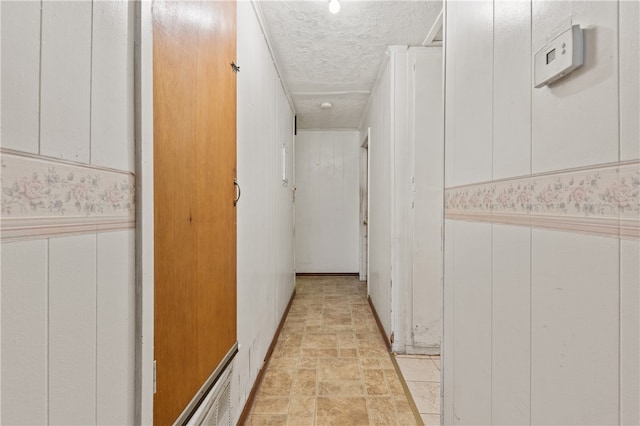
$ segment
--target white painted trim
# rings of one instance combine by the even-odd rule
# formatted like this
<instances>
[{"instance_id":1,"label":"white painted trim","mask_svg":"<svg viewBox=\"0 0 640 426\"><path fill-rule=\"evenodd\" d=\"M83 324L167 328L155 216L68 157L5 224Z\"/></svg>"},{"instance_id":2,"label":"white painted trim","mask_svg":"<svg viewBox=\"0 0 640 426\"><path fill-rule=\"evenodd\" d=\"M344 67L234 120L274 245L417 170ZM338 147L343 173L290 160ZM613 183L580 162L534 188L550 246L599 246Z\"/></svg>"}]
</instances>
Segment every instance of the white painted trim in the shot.
<instances>
[{"instance_id":1,"label":"white painted trim","mask_svg":"<svg viewBox=\"0 0 640 426\"><path fill-rule=\"evenodd\" d=\"M135 424L153 425L153 407L154 309L154 204L153 133L153 46L152 3L148 0L136 2L135 76L136 96L136 140L137 202L136 215L137 219L136 238L136 343Z\"/></svg>"},{"instance_id":2,"label":"white painted trim","mask_svg":"<svg viewBox=\"0 0 640 426\"><path fill-rule=\"evenodd\" d=\"M445 379L445 367L448 362L454 358L454 353L447 354L445 350L446 346L445 339L445 328L447 325L445 320L448 314L448 308L446 304L445 275L446 245L445 230L446 222L443 209L441 240L442 241L441 288L442 293L441 306L442 317L441 326L440 363L440 378L441 388L439 401L440 413L440 419L444 425L447 420L445 413L447 407L445 404L445 391L449 392L453 395L453 389L449 390L447 387L448 382ZM447 171L446 166L447 162L446 153L446 116L447 112L446 105L446 72L447 46L443 42L442 53L442 95L441 99L442 113L443 170L442 174L443 190L446 179L446 175ZM447 24L446 23L448 3L445 1L443 5L442 14L442 26L443 40L446 39Z\"/></svg>"},{"instance_id":3,"label":"white painted trim","mask_svg":"<svg viewBox=\"0 0 640 426\"><path fill-rule=\"evenodd\" d=\"M317 131L326 132L358 132L358 128L311 128L307 129L307 128L303 129L299 128L297 130L298 134L305 132L319 132Z\"/></svg>"},{"instance_id":4,"label":"white painted trim","mask_svg":"<svg viewBox=\"0 0 640 426\"><path fill-rule=\"evenodd\" d=\"M391 223L390 230L390 263L391 267L390 274L390 288L388 289L389 311L389 334L387 338L397 343L395 331L397 324L396 318L397 312L396 306L398 301L395 295L399 283L395 279L397 275L396 260L397 245L396 238L396 217L397 213L395 207L397 194L396 193L396 170L395 166L396 124L396 62L395 53L397 53L397 46L387 48L387 55L390 59L389 70L390 85L389 132L390 137L389 154L390 169L389 167L391 192L390 201L391 205L390 214L390 219ZM396 352L395 343L391 343L391 350Z\"/></svg>"},{"instance_id":5,"label":"white painted trim","mask_svg":"<svg viewBox=\"0 0 640 426\"><path fill-rule=\"evenodd\" d=\"M297 189L296 184L296 175L297 171L296 166L296 150L297 142L296 144L297 135L300 130L296 128L296 120L294 112L292 111L291 133L292 137L291 145L292 153L292 178L293 182L291 195L292 199L291 205L292 213L292 228L293 250L292 248L293 256L293 272L293 291L295 291L296 271L296 252L295 248L296 228L295 226L296 222L296 193Z\"/></svg>"},{"instance_id":6,"label":"white painted trim","mask_svg":"<svg viewBox=\"0 0 640 426\"><path fill-rule=\"evenodd\" d=\"M390 297L391 305L391 325L390 332L395 337L391 348L395 352L403 352L405 343L405 312L406 308L405 297L409 280L406 254L409 248L407 244L407 231L406 227L407 209L403 193L405 178L408 171L405 164L408 160L406 153L407 135L407 68L408 46L390 46L388 50L391 58L391 107L390 132L392 140L390 158L391 170L391 263L392 267L391 276L392 284Z\"/></svg>"},{"instance_id":7,"label":"white painted trim","mask_svg":"<svg viewBox=\"0 0 640 426\"><path fill-rule=\"evenodd\" d=\"M273 48L273 43L265 21L264 15L261 8L259 0L250 0L257 18L265 40L280 83L287 98L290 106L295 116L296 111L293 100L283 80L281 70Z\"/></svg>"},{"instance_id":8,"label":"white painted trim","mask_svg":"<svg viewBox=\"0 0 640 426\"><path fill-rule=\"evenodd\" d=\"M292 92L291 95L294 96L338 96L342 95L361 94L370 95L372 91L366 90L353 90L349 91L337 91L315 92Z\"/></svg>"},{"instance_id":9,"label":"white painted trim","mask_svg":"<svg viewBox=\"0 0 640 426\"><path fill-rule=\"evenodd\" d=\"M201 424L203 417L207 415L210 407L206 407L207 403L207 398L211 396L217 397L216 393L216 385L222 381L228 381L232 371L232 363L238 352L238 342L236 341L231 348L217 366L175 421L174 424L188 425Z\"/></svg>"},{"instance_id":10,"label":"white painted trim","mask_svg":"<svg viewBox=\"0 0 640 426\"><path fill-rule=\"evenodd\" d=\"M0 342L2 342L2 303L0 303ZM2 350L0 350L0 384L2 381ZM0 35L1 33L1 26L2 18L1 20L2 12L2 7L0 7ZM2 405L0 402L0 420L1 422L2 416ZM0 401L3 401L2 396L2 386L0 386ZM2 258L2 244L0 244L0 261ZM0 294L2 294L2 281L0 278ZM2 113L2 109L0 105L0 124L1 122ZM1 59L2 55L0 55L0 71L2 68L2 61ZM0 83L0 100L1 98L1 85ZM2 141L0 136L0 146L2 145Z\"/></svg>"},{"instance_id":11,"label":"white painted trim","mask_svg":"<svg viewBox=\"0 0 640 426\"><path fill-rule=\"evenodd\" d=\"M370 214L371 208L371 198L370 194L371 184L371 151L369 147L371 139L371 127L367 127L367 137L366 141L367 145L367 162L368 166L367 179L367 208L368 214ZM367 234L367 268L366 272L367 280L367 296L370 297L370 289L369 285L370 269L371 260L370 256L369 243L369 236L370 232L368 227Z\"/></svg>"},{"instance_id":12,"label":"white painted trim","mask_svg":"<svg viewBox=\"0 0 640 426\"><path fill-rule=\"evenodd\" d=\"M360 159L359 182L360 187L359 208L360 209L359 216L360 221L359 226L359 277L360 281L367 281L367 271L368 267L367 262L368 249L365 234L368 236L368 223L366 226L363 220L365 220L363 212L363 201L365 201L368 209L368 194L369 190L368 186L369 168L368 138L365 138L360 145ZM366 189L367 200L362 199L362 193L363 185ZM366 164L366 170L362 168ZM368 217L366 219L368 222Z\"/></svg>"},{"instance_id":13,"label":"white painted trim","mask_svg":"<svg viewBox=\"0 0 640 426\"><path fill-rule=\"evenodd\" d=\"M135 221L131 218L114 216L116 217L96 217L79 218L75 217L71 218L57 217L35 218L2 218L2 226L1 239L2 243L39 239L88 234L117 231L133 228L135 227Z\"/></svg>"},{"instance_id":14,"label":"white painted trim","mask_svg":"<svg viewBox=\"0 0 640 426\"><path fill-rule=\"evenodd\" d=\"M407 202L412 206L408 209L406 218L407 240L407 247L408 265L407 278L403 300L405 314L403 331L404 333L404 340L402 343L404 353L410 353L410 347L413 343L414 310L413 299L415 297L414 284L414 263L416 260L414 256L414 246L416 235L415 217L416 163L419 161L424 162L422 166L429 167L431 164L425 161L425 158L416 159L416 134L415 130L416 114L416 60L415 49L425 49L423 48L409 47L407 57L407 95L406 99L407 105L406 113L407 117L407 130L406 134L408 151L408 155L410 159L408 168L411 181L411 186Z\"/></svg>"},{"instance_id":15,"label":"white painted trim","mask_svg":"<svg viewBox=\"0 0 640 426\"><path fill-rule=\"evenodd\" d=\"M220 397L223 395L225 388L230 387L232 378L233 368L233 363L230 363L221 375L221 376L214 384L196 410L186 423L187 426L195 426L211 424L206 422L208 421L210 416L215 415L221 403ZM231 420L232 408L230 405L228 415ZM237 343L236 345L236 352L237 350ZM214 420L213 418L209 420Z\"/></svg>"},{"instance_id":16,"label":"white painted trim","mask_svg":"<svg viewBox=\"0 0 640 426\"><path fill-rule=\"evenodd\" d=\"M68 166L74 166L97 171L135 176L135 174L131 171L112 168L92 164L73 161L39 154L30 153L8 148L0 148L0 154L13 156L27 159L40 160L44 162L48 162Z\"/></svg>"},{"instance_id":17,"label":"white painted trim","mask_svg":"<svg viewBox=\"0 0 640 426\"><path fill-rule=\"evenodd\" d=\"M424 46L428 46L437 45L442 46L442 41L434 41L435 37L438 33L443 27L443 19L444 7L440 12L434 23L429 31L422 44Z\"/></svg>"}]
</instances>

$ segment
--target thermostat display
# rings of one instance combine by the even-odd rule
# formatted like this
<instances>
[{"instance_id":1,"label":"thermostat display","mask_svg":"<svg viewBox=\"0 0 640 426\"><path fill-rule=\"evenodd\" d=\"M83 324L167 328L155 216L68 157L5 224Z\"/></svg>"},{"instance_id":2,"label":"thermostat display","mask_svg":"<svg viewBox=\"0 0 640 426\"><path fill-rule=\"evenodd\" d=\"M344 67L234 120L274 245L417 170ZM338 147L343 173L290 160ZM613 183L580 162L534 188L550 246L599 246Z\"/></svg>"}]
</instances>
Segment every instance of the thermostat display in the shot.
<instances>
[{"instance_id":1,"label":"thermostat display","mask_svg":"<svg viewBox=\"0 0 640 426\"><path fill-rule=\"evenodd\" d=\"M584 60L583 31L578 25L574 25L557 36L534 54L534 87L539 88L549 84L565 76L582 65Z\"/></svg>"},{"instance_id":2,"label":"thermostat display","mask_svg":"<svg viewBox=\"0 0 640 426\"><path fill-rule=\"evenodd\" d=\"M555 58L555 54L556 50L554 49L547 53L547 59L546 63L548 64L552 62Z\"/></svg>"}]
</instances>

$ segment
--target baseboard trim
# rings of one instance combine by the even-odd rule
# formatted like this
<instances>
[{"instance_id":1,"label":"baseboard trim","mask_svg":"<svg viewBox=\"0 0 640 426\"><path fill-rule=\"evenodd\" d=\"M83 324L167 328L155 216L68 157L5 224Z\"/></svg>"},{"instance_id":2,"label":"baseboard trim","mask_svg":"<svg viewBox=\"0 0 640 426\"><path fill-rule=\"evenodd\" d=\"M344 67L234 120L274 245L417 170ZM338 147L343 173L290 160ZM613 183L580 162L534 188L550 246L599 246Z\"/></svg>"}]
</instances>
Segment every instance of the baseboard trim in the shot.
<instances>
[{"instance_id":1,"label":"baseboard trim","mask_svg":"<svg viewBox=\"0 0 640 426\"><path fill-rule=\"evenodd\" d=\"M287 306L281 318L280 322L269 347L260 370L253 385L249 395L239 418L237 425L242 426L247 422L250 410L253 405L257 391L260 386L262 381L276 344L296 294L295 287L294 289Z\"/></svg>"},{"instance_id":2,"label":"baseboard trim","mask_svg":"<svg viewBox=\"0 0 640 426\"><path fill-rule=\"evenodd\" d=\"M296 273L296 276L302 276L300 277L311 276L342 276L359 277L359 273L357 272L352 273L348 272L335 272L327 273L329 272L319 273L305 273L299 272L301 273Z\"/></svg>"},{"instance_id":3,"label":"baseboard trim","mask_svg":"<svg viewBox=\"0 0 640 426\"><path fill-rule=\"evenodd\" d=\"M391 352L392 343L391 341L387 336L381 321L374 306L370 297L368 295L367 299L377 324L378 328L385 343L389 351Z\"/></svg>"}]
</instances>

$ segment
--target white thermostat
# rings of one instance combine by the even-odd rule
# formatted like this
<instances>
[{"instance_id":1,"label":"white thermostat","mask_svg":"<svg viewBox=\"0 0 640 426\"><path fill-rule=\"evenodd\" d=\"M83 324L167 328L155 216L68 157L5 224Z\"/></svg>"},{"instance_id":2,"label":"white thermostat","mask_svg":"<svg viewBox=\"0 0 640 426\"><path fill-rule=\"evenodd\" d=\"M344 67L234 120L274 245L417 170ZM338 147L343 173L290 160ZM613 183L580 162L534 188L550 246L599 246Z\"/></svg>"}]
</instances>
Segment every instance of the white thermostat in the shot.
<instances>
[{"instance_id":1,"label":"white thermostat","mask_svg":"<svg viewBox=\"0 0 640 426\"><path fill-rule=\"evenodd\" d=\"M583 30L577 25L573 25L568 29L559 34L534 54L534 87L539 88L549 84L565 76L583 64L584 58Z\"/></svg>"}]
</instances>

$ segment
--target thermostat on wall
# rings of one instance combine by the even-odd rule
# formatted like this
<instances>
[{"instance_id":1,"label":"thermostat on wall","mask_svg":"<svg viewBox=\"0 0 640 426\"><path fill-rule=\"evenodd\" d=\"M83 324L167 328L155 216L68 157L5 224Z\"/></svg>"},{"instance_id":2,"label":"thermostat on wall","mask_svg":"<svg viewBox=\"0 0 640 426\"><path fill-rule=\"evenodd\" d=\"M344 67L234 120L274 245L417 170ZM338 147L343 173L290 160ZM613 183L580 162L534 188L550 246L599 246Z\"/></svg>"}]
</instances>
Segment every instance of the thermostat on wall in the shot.
<instances>
[{"instance_id":1,"label":"thermostat on wall","mask_svg":"<svg viewBox=\"0 0 640 426\"><path fill-rule=\"evenodd\" d=\"M578 25L574 25L564 31L554 38L537 52L534 56L534 82L535 88L539 88L549 84L565 76L583 64L584 58L583 31Z\"/></svg>"}]
</instances>

